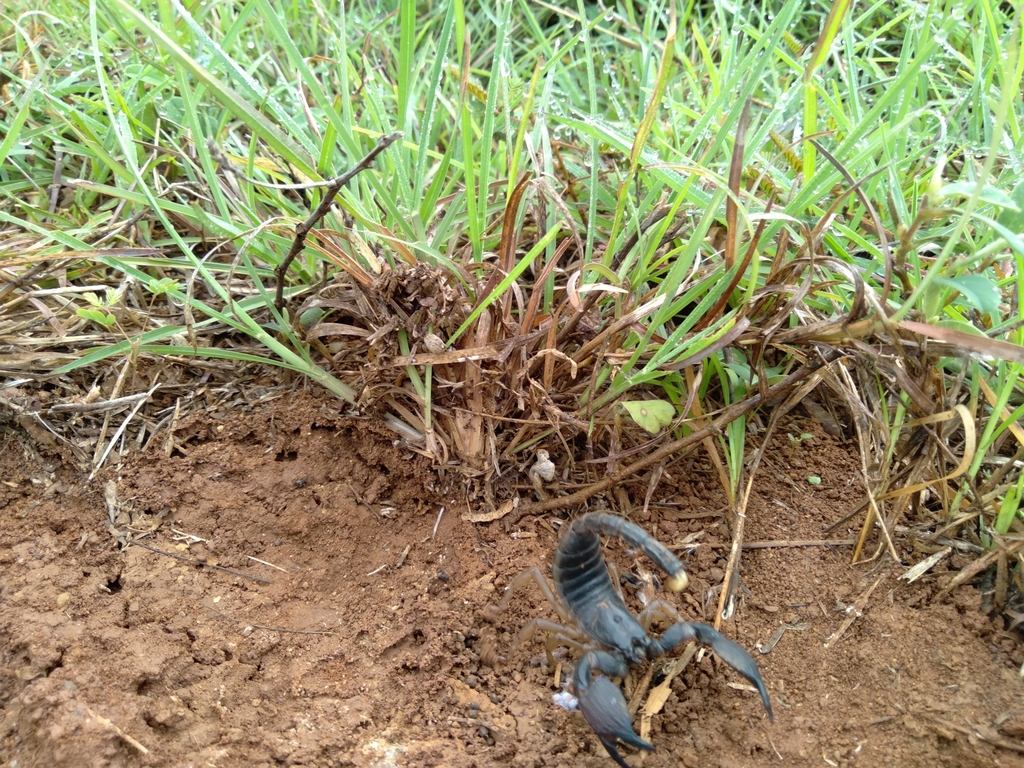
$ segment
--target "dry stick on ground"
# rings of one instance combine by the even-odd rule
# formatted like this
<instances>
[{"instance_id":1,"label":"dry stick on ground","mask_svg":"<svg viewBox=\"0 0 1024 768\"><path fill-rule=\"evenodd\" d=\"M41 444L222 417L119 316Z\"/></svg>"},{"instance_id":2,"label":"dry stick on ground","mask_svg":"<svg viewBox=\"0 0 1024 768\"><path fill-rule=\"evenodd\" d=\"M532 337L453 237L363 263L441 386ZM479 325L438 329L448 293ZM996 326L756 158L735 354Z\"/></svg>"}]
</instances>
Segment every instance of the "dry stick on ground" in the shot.
<instances>
[{"instance_id":1,"label":"dry stick on ground","mask_svg":"<svg viewBox=\"0 0 1024 768\"><path fill-rule=\"evenodd\" d=\"M731 600L738 582L739 562L741 557L746 515L755 477L761 461L775 429L782 417L786 414L818 385L822 379L815 373L806 381L789 393L786 400L772 412L768 425L763 435L760 449L755 453L753 462L748 472L748 478L737 509L730 552L713 626L716 631L720 629L726 607Z\"/></svg>"},{"instance_id":2,"label":"dry stick on ground","mask_svg":"<svg viewBox=\"0 0 1024 768\"><path fill-rule=\"evenodd\" d=\"M840 547L855 546L857 539L836 539L828 540L822 539L820 540L768 540L749 542L745 542L741 545L744 550L757 549L815 547ZM731 547L731 544L723 543L714 543L705 545L713 549L722 549Z\"/></svg>"},{"instance_id":3,"label":"dry stick on ground","mask_svg":"<svg viewBox=\"0 0 1024 768\"><path fill-rule=\"evenodd\" d=\"M878 506L878 499L870 478L869 463L867 452L868 439L864 429L867 420L857 416L857 402L854 398L858 391L848 371L844 366L838 366L839 373L847 385L840 389L847 401L847 406L853 416L852 420L857 434L861 464L861 478L864 483L866 495L864 503L858 506L855 514L864 506L868 506L868 511L852 557L852 562L857 562L860 550L869 525L868 521L873 518L878 520L891 557L896 564L901 562L893 544L891 535L881 511ZM831 532L838 525L828 528L825 533Z\"/></svg>"},{"instance_id":4,"label":"dry stick on ground","mask_svg":"<svg viewBox=\"0 0 1024 768\"><path fill-rule=\"evenodd\" d=\"M653 716L660 713L671 693L671 683L687 666L697 651L697 643L689 643L682 655L669 662L663 669L665 677L655 688L650 690L641 717L641 723L640 734L642 739L648 739L651 731L651 723Z\"/></svg>"},{"instance_id":5,"label":"dry stick on ground","mask_svg":"<svg viewBox=\"0 0 1024 768\"><path fill-rule=\"evenodd\" d=\"M205 608L215 614L227 620L240 624L244 624L249 627L283 633L310 635L333 635L337 633L327 630L303 630L271 626L253 623L231 616L208 605L204 605Z\"/></svg>"},{"instance_id":6,"label":"dry stick on ground","mask_svg":"<svg viewBox=\"0 0 1024 768\"><path fill-rule=\"evenodd\" d=\"M326 215L333 203L335 198L345 184L361 172L368 169L376 157L402 136L402 132L395 132L381 138L370 152L349 171L329 181L324 188L323 199L310 216L296 227L294 240L287 256L275 270L276 288L275 307L279 313L283 308L284 302L283 292L285 275L291 264L302 250L309 231ZM299 185L299 188L307 188L309 185ZM289 185L289 189L296 188Z\"/></svg>"},{"instance_id":7,"label":"dry stick on ground","mask_svg":"<svg viewBox=\"0 0 1024 768\"><path fill-rule=\"evenodd\" d=\"M86 713L103 727L111 731L144 755L148 755L151 751L134 738L126 733L109 719L97 714L90 708L86 708Z\"/></svg>"},{"instance_id":8,"label":"dry stick on ground","mask_svg":"<svg viewBox=\"0 0 1024 768\"><path fill-rule=\"evenodd\" d=\"M962 726L943 719L936 715L929 712L915 712L914 714L922 717L931 723L935 729L941 733L942 728L949 729L967 736L970 740L972 738L984 741L994 746L1011 751L1024 754L1024 745L1002 738L989 727L968 723L968 727Z\"/></svg>"},{"instance_id":9,"label":"dry stick on ground","mask_svg":"<svg viewBox=\"0 0 1024 768\"><path fill-rule=\"evenodd\" d=\"M145 393L145 397L137 401L132 410L123 421L99 457L94 462L95 465L88 478L92 480L100 469L111 451L117 443L124 433L132 419L136 416L153 394L161 385L157 380L150 389ZM108 411L105 416L104 423L104 432L112 413Z\"/></svg>"},{"instance_id":10,"label":"dry stick on ground","mask_svg":"<svg viewBox=\"0 0 1024 768\"><path fill-rule=\"evenodd\" d=\"M765 391L727 408L708 426L685 437L662 446L645 457L602 479L568 496L551 498L547 501L523 504L504 518L506 529L525 516L533 515L582 503L596 494L609 489L668 457L692 448L705 438L719 433L721 429L732 421L748 413L763 404L788 393L799 383L826 365L838 359L844 354L838 350L828 350L813 362L808 362L780 382L770 387Z\"/></svg>"},{"instance_id":11,"label":"dry stick on ground","mask_svg":"<svg viewBox=\"0 0 1024 768\"><path fill-rule=\"evenodd\" d=\"M104 448L104 443L109 426L111 415L108 411L105 415L99 434L96 440L93 459L93 474L99 469L105 457ZM128 374L130 370L134 370L134 356L130 358L125 359L114 385L111 395L112 398L118 398L120 395ZM115 442L112 440L111 445Z\"/></svg>"},{"instance_id":12,"label":"dry stick on ground","mask_svg":"<svg viewBox=\"0 0 1024 768\"><path fill-rule=\"evenodd\" d=\"M838 630L831 635L824 643L824 648L828 649L838 643L852 624L857 618L861 617L871 595L878 585L887 578L888 573L884 573L877 578L875 582L862 593L857 599L853 605L847 608L847 617Z\"/></svg>"},{"instance_id":13,"label":"dry stick on ground","mask_svg":"<svg viewBox=\"0 0 1024 768\"><path fill-rule=\"evenodd\" d=\"M1004 551L1008 555L1012 555L1024 549L1024 540L1017 540L1007 545L1004 550L996 548L990 550L985 554L965 567L941 590L931 600L937 602L954 589L989 568L999 555L1000 551Z\"/></svg>"},{"instance_id":14,"label":"dry stick on ground","mask_svg":"<svg viewBox=\"0 0 1024 768\"><path fill-rule=\"evenodd\" d=\"M839 520L822 530L822 535L826 535L831 533L858 515L869 503L866 498L854 504L851 510Z\"/></svg>"},{"instance_id":15,"label":"dry stick on ground","mask_svg":"<svg viewBox=\"0 0 1024 768\"><path fill-rule=\"evenodd\" d=\"M189 564L222 571L230 574L236 576L261 583L270 584L271 580L249 574L227 567L204 562L200 560L183 556L176 553L165 551L133 540L127 543L131 546L136 546L158 554L170 557Z\"/></svg>"},{"instance_id":16,"label":"dry stick on ground","mask_svg":"<svg viewBox=\"0 0 1024 768\"><path fill-rule=\"evenodd\" d=\"M51 414L64 413L95 413L123 409L145 400L151 396L152 392L143 392L132 395L124 396L103 401L85 403L79 402L61 403L49 408L47 412Z\"/></svg>"}]
</instances>

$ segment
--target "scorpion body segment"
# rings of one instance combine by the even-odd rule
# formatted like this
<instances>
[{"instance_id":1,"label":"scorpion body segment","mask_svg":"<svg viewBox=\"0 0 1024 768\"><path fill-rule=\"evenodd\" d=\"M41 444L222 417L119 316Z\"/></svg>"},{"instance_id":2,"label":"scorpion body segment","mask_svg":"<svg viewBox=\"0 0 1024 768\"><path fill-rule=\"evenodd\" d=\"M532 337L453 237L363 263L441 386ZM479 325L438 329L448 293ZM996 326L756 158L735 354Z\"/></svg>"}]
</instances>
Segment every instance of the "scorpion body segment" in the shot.
<instances>
[{"instance_id":1,"label":"scorpion body segment","mask_svg":"<svg viewBox=\"0 0 1024 768\"><path fill-rule=\"evenodd\" d=\"M670 587L685 588L688 579L681 563L673 553L638 526L620 517L603 513L592 513L576 520L559 543L552 568L555 585L561 600L586 634L603 645L618 650L633 664L658 657L664 653L626 607L614 585L602 553L599 533L616 536L643 550L648 557L670 576Z\"/></svg>"},{"instance_id":2,"label":"scorpion body segment","mask_svg":"<svg viewBox=\"0 0 1024 768\"><path fill-rule=\"evenodd\" d=\"M570 608L587 598L587 592L597 589L602 573L610 592L616 596L600 547L599 534L614 536L641 550L670 577L668 587L673 591L682 591L688 584L688 577L679 559L666 547L637 525L623 518L608 513L590 513L574 521L568 532L559 542L553 567L553 573L559 594Z\"/></svg>"},{"instance_id":3,"label":"scorpion body segment","mask_svg":"<svg viewBox=\"0 0 1024 768\"><path fill-rule=\"evenodd\" d=\"M575 629L536 619L524 627L517 642L530 638L537 628L555 632L554 639L549 641L548 651L563 641L582 649L583 655L576 665L573 680L580 711L618 766L629 768L615 747L617 741L650 751L654 746L638 737L632 729L628 707L620 688L610 680L627 676L630 665L656 659L685 642L696 641L711 648L720 658L755 685L769 716L773 720L771 702L755 661L742 647L705 624L685 622L670 604L655 600L643 613L644 624L628 610L612 579L601 551L600 534L615 536L643 551L669 578L666 586L678 592L689 582L679 558L640 527L618 516L595 512L576 519L559 541L552 568L559 603L536 568L513 579L496 611L507 608L513 588L535 580L563 620L575 621ZM656 639L645 630L653 616L668 617L677 622Z\"/></svg>"}]
</instances>

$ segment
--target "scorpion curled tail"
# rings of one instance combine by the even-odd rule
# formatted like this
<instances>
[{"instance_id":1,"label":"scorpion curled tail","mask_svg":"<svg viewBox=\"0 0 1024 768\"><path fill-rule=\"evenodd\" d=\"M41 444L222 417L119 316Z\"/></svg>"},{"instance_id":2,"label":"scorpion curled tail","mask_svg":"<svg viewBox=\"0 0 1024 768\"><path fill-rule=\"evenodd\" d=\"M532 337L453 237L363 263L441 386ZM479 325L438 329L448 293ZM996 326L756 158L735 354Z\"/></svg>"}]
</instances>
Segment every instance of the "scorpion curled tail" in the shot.
<instances>
[{"instance_id":1,"label":"scorpion curled tail","mask_svg":"<svg viewBox=\"0 0 1024 768\"><path fill-rule=\"evenodd\" d=\"M574 521L569 535L583 536L588 535L596 541L596 535L601 534L618 537L629 544L642 550L669 578L665 586L672 591L681 591L688 586L688 577L681 563L674 553L639 526L623 518L608 513L591 513L581 517ZM563 549L571 551L571 543L567 541Z\"/></svg>"}]
</instances>

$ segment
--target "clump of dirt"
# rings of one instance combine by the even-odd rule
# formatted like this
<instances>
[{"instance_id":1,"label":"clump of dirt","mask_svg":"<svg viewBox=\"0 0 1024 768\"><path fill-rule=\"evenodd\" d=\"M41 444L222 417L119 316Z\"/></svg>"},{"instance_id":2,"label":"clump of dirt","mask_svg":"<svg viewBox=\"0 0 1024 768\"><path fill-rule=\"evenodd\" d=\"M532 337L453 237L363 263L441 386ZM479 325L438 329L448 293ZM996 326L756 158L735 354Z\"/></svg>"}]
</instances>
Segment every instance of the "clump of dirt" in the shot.
<instances>
[{"instance_id":1,"label":"clump of dirt","mask_svg":"<svg viewBox=\"0 0 1024 768\"><path fill-rule=\"evenodd\" d=\"M178 427L176 454L139 456L91 482L68 466L47 466L23 436L9 434L0 461L0 562L4 575L0 600L0 751L17 766L126 766L611 766L611 761L579 715L554 706L555 672L544 665L542 646L533 642L497 670L479 662L483 637L491 633L502 653L528 618L554 615L536 590L525 590L493 625L481 617L511 578L530 565L548 572L560 517L528 518L507 532L500 521L481 526L462 520L466 507L458 475L447 477L364 421L342 417L335 403L304 394L244 412L215 413ZM839 546L804 545L846 514L861 495L854 452L809 422L798 427L814 438L770 452L747 520L747 541L763 545L745 552L740 599L722 630L756 655L776 708L774 726L739 676L705 655L679 675L650 735L657 751L626 760L643 766L1024 766L1024 686L1016 674L1024 658L1020 644L981 613L978 593L967 586L942 602L931 599L950 574L936 573L907 586L890 567L849 566L848 530L835 531ZM692 459L670 466L646 513L647 477L606 500L673 547L696 533L697 549L686 555L692 587L674 600L689 620L710 622L730 545L729 525L712 511L726 506L709 469ZM610 542L607 553L625 575L638 564L622 546Z\"/></svg>"}]
</instances>

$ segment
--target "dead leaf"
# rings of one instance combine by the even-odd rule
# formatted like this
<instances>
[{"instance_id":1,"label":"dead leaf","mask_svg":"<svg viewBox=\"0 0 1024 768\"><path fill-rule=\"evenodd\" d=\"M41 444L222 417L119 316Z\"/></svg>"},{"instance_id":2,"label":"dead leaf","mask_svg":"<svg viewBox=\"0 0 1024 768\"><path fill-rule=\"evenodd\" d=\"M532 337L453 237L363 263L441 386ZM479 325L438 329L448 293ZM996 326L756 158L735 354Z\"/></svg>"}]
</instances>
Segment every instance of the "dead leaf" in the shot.
<instances>
[{"instance_id":1,"label":"dead leaf","mask_svg":"<svg viewBox=\"0 0 1024 768\"><path fill-rule=\"evenodd\" d=\"M463 513L461 518L467 521L475 523L482 523L489 522L500 519L518 507L521 499L517 496L507 500L496 509L489 512L474 513L469 511Z\"/></svg>"}]
</instances>

